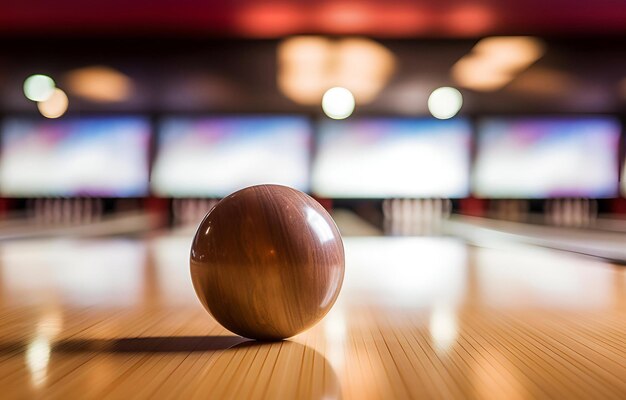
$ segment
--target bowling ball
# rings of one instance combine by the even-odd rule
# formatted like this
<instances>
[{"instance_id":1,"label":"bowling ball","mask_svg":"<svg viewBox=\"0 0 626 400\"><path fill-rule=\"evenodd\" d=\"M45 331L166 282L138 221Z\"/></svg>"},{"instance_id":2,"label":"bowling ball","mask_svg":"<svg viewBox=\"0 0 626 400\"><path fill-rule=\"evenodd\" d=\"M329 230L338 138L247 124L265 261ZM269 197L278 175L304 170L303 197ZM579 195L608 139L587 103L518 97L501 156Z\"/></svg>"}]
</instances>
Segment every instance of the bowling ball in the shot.
<instances>
[{"instance_id":1,"label":"bowling ball","mask_svg":"<svg viewBox=\"0 0 626 400\"><path fill-rule=\"evenodd\" d=\"M227 329L242 336L260 340L278 340L290 337L308 328L323 318L335 302L342 285L344 274L344 251L341 236L333 220L323 207L308 195L288 187L276 185L259 185L243 189L224 198L204 217L192 242L190 266L193 285L199 299L209 313Z\"/></svg>"}]
</instances>

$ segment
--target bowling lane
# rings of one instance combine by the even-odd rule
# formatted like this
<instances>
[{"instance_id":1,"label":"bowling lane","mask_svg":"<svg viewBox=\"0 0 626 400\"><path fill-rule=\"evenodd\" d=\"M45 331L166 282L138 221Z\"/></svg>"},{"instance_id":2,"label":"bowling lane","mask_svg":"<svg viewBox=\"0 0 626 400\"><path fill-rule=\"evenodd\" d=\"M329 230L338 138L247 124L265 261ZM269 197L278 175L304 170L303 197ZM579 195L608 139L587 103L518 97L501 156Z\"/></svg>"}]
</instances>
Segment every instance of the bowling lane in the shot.
<instances>
[{"instance_id":1,"label":"bowling lane","mask_svg":"<svg viewBox=\"0 0 626 400\"><path fill-rule=\"evenodd\" d=\"M140 239L65 239L0 242L0 388L3 398L47 397L60 398L129 398L194 398L419 398L625 398L626 390L626 269L599 260L538 247L500 243L485 247L472 247L455 238L416 238L346 237L346 278L339 300L325 319L309 331L280 343L257 343L232 335L215 323L201 307L192 290L188 269L189 235L164 235Z\"/></svg>"}]
</instances>

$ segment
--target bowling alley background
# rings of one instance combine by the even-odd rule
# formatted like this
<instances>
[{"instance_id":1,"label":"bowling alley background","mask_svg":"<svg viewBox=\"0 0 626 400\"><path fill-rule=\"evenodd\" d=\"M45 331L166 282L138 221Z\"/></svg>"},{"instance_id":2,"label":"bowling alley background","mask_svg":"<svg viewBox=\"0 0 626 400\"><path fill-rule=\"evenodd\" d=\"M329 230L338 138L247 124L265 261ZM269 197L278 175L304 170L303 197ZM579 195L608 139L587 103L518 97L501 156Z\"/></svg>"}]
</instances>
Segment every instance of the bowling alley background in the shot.
<instances>
[{"instance_id":1,"label":"bowling alley background","mask_svg":"<svg viewBox=\"0 0 626 400\"><path fill-rule=\"evenodd\" d=\"M26 219L37 226L73 226L139 217L141 230L195 224L218 199L240 188L259 183L280 183L312 194L328 208L387 235L442 234L441 221L460 215L548 225L582 227L609 224L622 232L626 201L623 127L626 104L626 55L622 14L607 1L563 11L558 5L542 5L542 17L533 16L533 3L499 5L425 4L362 2L346 5L296 3L175 4L165 1L146 15L138 5L124 5L125 19L115 20L116 2L98 5L88 16L69 10L38 9L37 0L3 7L0 70L0 212L3 220Z\"/></svg>"}]
</instances>

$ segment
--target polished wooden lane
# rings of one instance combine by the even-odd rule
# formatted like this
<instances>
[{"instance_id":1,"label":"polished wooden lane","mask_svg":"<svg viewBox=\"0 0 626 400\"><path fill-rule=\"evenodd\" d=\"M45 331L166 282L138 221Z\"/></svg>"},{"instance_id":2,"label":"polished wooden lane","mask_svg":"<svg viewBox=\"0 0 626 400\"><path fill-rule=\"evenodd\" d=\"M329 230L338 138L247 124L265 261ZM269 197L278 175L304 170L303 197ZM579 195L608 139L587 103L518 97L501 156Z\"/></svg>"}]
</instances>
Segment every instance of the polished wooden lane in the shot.
<instances>
[{"instance_id":1,"label":"polished wooden lane","mask_svg":"<svg viewBox=\"0 0 626 400\"><path fill-rule=\"evenodd\" d=\"M335 307L317 326L285 342L257 343L232 335L214 322L195 298L188 271L189 236L163 236L144 239L71 240L67 239L3 242L0 247L0 397L5 398L309 398L313 399L424 398L626 398L626 270L601 261L537 247L496 244L490 248L470 247L455 239L419 238L347 238L345 285Z\"/></svg>"}]
</instances>

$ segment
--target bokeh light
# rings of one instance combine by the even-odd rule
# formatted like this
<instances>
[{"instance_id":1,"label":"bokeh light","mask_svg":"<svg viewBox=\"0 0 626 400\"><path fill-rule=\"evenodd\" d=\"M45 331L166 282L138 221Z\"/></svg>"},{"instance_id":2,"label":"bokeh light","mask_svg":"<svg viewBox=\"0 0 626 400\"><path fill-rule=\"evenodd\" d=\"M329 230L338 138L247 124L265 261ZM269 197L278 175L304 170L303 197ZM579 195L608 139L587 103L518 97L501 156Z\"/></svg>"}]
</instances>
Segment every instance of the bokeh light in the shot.
<instances>
[{"instance_id":1,"label":"bokeh light","mask_svg":"<svg viewBox=\"0 0 626 400\"><path fill-rule=\"evenodd\" d=\"M383 89L395 71L395 57L391 51L378 43L368 39L360 38L347 38L335 43L335 53L330 59L334 69L332 78L335 82L328 86L339 86L347 88L361 104L367 104L373 101Z\"/></svg>"},{"instance_id":2,"label":"bokeh light","mask_svg":"<svg viewBox=\"0 0 626 400\"><path fill-rule=\"evenodd\" d=\"M91 101L100 103L119 102L128 100L132 93L133 89L133 83L131 79L121 72L106 66L92 66L74 70L68 73L64 81L70 94L79 96Z\"/></svg>"},{"instance_id":3,"label":"bokeh light","mask_svg":"<svg viewBox=\"0 0 626 400\"><path fill-rule=\"evenodd\" d=\"M344 119L348 117L353 113L355 106L355 100L353 94L348 89L341 87L334 87L325 92L322 99L322 109L327 116L333 119Z\"/></svg>"},{"instance_id":4,"label":"bokeh light","mask_svg":"<svg viewBox=\"0 0 626 400\"><path fill-rule=\"evenodd\" d=\"M57 118L63 115L66 111L69 103L68 98L65 92L60 89L56 88L48 99L44 101L38 102L37 106L40 112L44 117L49 118Z\"/></svg>"},{"instance_id":5,"label":"bokeh light","mask_svg":"<svg viewBox=\"0 0 626 400\"><path fill-rule=\"evenodd\" d=\"M456 83L465 88L480 91L493 91L498 90L510 83L520 73L541 58L546 50L543 42L537 38L526 36L504 36L502 37L488 37L481 40L476 44L470 53L463 57L452 67L451 74Z\"/></svg>"},{"instance_id":6,"label":"bokeh light","mask_svg":"<svg viewBox=\"0 0 626 400\"><path fill-rule=\"evenodd\" d=\"M354 38L334 39L317 36L300 36L288 38L279 44L278 51L278 68L277 79L278 87L285 96L300 104L311 105L317 104L328 88L337 86L347 88L360 104L367 104L373 101L383 89L393 74L396 62L394 54L384 46L372 40L364 38Z\"/></svg>"},{"instance_id":7,"label":"bokeh light","mask_svg":"<svg viewBox=\"0 0 626 400\"><path fill-rule=\"evenodd\" d=\"M449 119L456 115L462 107L463 101L462 94L457 89L450 87L442 87L433 91L429 97L428 102L428 106L429 110L434 117L440 119Z\"/></svg>"},{"instance_id":8,"label":"bokeh light","mask_svg":"<svg viewBox=\"0 0 626 400\"><path fill-rule=\"evenodd\" d=\"M40 74L36 74L28 77L24 82L23 88L25 96L30 100L39 102L48 100L52 96L55 89L55 84L54 80L50 77L45 75Z\"/></svg>"}]
</instances>

